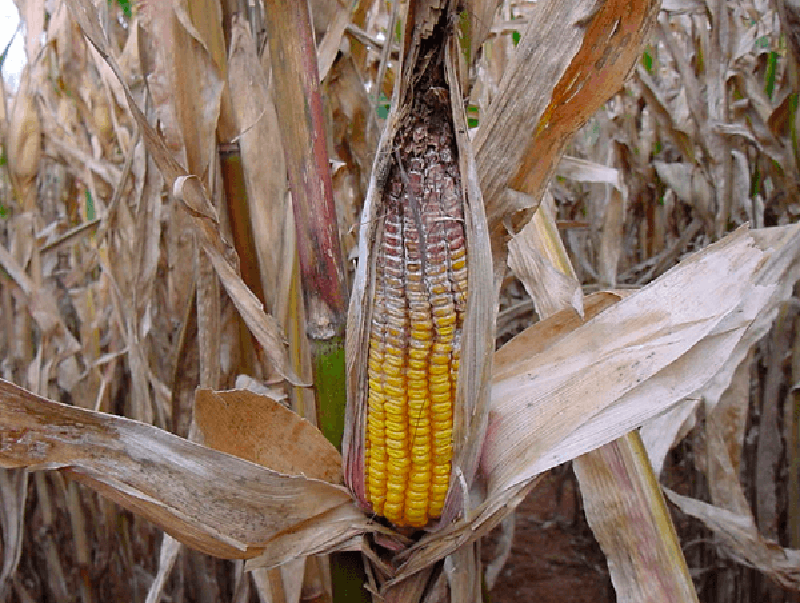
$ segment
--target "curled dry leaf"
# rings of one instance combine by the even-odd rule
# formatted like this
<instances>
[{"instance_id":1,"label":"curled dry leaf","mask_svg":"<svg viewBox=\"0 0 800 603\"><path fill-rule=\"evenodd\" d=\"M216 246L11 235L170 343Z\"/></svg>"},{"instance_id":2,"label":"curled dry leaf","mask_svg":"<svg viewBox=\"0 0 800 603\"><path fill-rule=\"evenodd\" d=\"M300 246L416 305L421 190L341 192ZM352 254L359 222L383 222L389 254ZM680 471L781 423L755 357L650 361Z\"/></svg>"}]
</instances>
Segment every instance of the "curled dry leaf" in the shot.
<instances>
[{"instance_id":1,"label":"curled dry leaf","mask_svg":"<svg viewBox=\"0 0 800 603\"><path fill-rule=\"evenodd\" d=\"M198 390L195 399L196 424L202 436L199 442L214 449L246 459L286 475L298 475L338 484L342 483L341 458L335 447L310 423L278 402L246 390L215 392L208 390Z\"/></svg>"},{"instance_id":2,"label":"curled dry leaf","mask_svg":"<svg viewBox=\"0 0 800 603\"><path fill-rule=\"evenodd\" d=\"M93 5L87 0L70 0L68 7L86 36L110 67L123 86L130 111L140 129L146 146L174 195L183 202L183 207L190 215L198 237L228 293L251 331L262 346L278 372L294 385L305 385L292 368L283 343L283 338L274 319L264 313L262 305L241 279L235 267L235 251L222 237L216 213L197 177L191 175L177 162L160 137L150 126L146 118L138 107L125 82L120 69L107 47L104 34Z\"/></svg>"},{"instance_id":3,"label":"curled dry leaf","mask_svg":"<svg viewBox=\"0 0 800 603\"><path fill-rule=\"evenodd\" d=\"M533 300L538 314L542 317L549 316L559 309L572 306L579 314L583 314L583 295L580 283L573 273L565 274L557 267L568 266L569 262L565 261L566 251L555 227L555 208L552 195L545 193L544 200L530 222L508 242L508 264L515 274L520 279Z\"/></svg>"},{"instance_id":4,"label":"curled dry leaf","mask_svg":"<svg viewBox=\"0 0 800 603\"><path fill-rule=\"evenodd\" d=\"M780 299L789 298L792 284L800 277L800 226L794 226L752 233L744 227L714 245L690 257L662 277L568 333L580 322L570 309L538 323L498 352L498 363L493 383L489 425L480 468L488 480L489 492L485 501L467 512L467 519L427 536L399 557L406 563L399 568L396 580L415 572L487 532L520 501L538 473L597 448L660 415L691 394L729 375L728 362L738 354L738 344L745 342L773 319ZM538 343L531 351L519 351L534 340Z\"/></svg>"},{"instance_id":5,"label":"curled dry leaf","mask_svg":"<svg viewBox=\"0 0 800 603\"><path fill-rule=\"evenodd\" d=\"M296 546L284 547L285 555L279 562L346 542L369 527L370 521L354 509L349 493L343 488L333 484L300 476L287 476L233 456L196 444L140 422L59 404L39 397L10 383L0 380L0 466L5 468L60 469L106 496L152 521L181 541L204 552L225 558L249 558L258 555L278 537L279 544L289 540Z\"/></svg>"},{"instance_id":6,"label":"curled dry leaf","mask_svg":"<svg viewBox=\"0 0 800 603\"><path fill-rule=\"evenodd\" d=\"M721 541L726 551L743 564L754 567L770 576L785 588L796 590L800 587L800 551L782 547L777 543L764 538L759 533L752 516L731 511L694 499L680 495L666 488L665 493L668 499L685 513L701 520Z\"/></svg>"},{"instance_id":7,"label":"curled dry leaf","mask_svg":"<svg viewBox=\"0 0 800 603\"><path fill-rule=\"evenodd\" d=\"M475 140L478 170L487 208L487 217L492 234L508 216L505 191L507 187L529 194L537 202L569 138L607 99L617 92L639 54L640 45L653 21L659 3L653 0L631 3L614 0L600 4L583 0L579 2L537 2L529 24L516 51L514 62L506 71L498 92L481 124Z\"/></svg>"}]
</instances>

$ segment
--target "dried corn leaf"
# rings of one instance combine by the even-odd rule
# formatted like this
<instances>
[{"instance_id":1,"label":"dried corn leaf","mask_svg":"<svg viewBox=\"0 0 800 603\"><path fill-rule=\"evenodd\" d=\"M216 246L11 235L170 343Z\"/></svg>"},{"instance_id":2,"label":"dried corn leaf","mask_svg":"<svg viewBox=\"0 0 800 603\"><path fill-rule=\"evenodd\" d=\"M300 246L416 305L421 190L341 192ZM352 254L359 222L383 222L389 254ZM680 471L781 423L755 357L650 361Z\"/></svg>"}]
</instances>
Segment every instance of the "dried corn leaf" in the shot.
<instances>
[{"instance_id":1,"label":"dried corn leaf","mask_svg":"<svg viewBox=\"0 0 800 603\"><path fill-rule=\"evenodd\" d=\"M277 538L283 555L276 563L340 545L366 529L371 523L353 507L349 493L345 489L329 483L297 476L286 476L229 455L193 443L153 427L128 419L80 409L48 401L5 381L0 381L0 466L5 468L60 469L126 507L154 522L181 541L204 552L226 558L248 558L258 555Z\"/></svg>"},{"instance_id":2,"label":"dried corn leaf","mask_svg":"<svg viewBox=\"0 0 800 603\"><path fill-rule=\"evenodd\" d=\"M165 534L162 540L159 561L158 570L150 586L145 603L158 603L162 600L162 596L172 569L182 548L179 542L168 534Z\"/></svg>"},{"instance_id":3,"label":"dried corn leaf","mask_svg":"<svg viewBox=\"0 0 800 603\"><path fill-rule=\"evenodd\" d=\"M573 273L565 274L561 267L570 265L562 241L555 228L555 206L552 195L546 193L544 199L531 220L508 244L509 257L508 262L509 266L523 283L528 293L534 301L535 308L540 317L546 317L565 307L573 307L579 314L583 314L583 293L579 282Z\"/></svg>"},{"instance_id":4,"label":"dried corn leaf","mask_svg":"<svg viewBox=\"0 0 800 603\"><path fill-rule=\"evenodd\" d=\"M192 218L192 223L201 242L229 295L248 327L262 346L280 374L296 385L303 385L302 380L294 373L283 345L283 339L273 318L265 314L260 302L241 280L234 265L235 252L221 236L219 222L201 184L186 172L174 158L160 137L150 126L146 118L140 111L123 80L119 67L107 48L103 31L89 0L70 0L68 6L86 36L112 69L123 86L130 111L142 133L145 144L175 196L183 201L185 209Z\"/></svg>"},{"instance_id":5,"label":"dried corn leaf","mask_svg":"<svg viewBox=\"0 0 800 603\"><path fill-rule=\"evenodd\" d=\"M800 550L785 548L773 541L766 539L759 534L752 515L733 512L701 501L680 495L665 488L666 497L685 513L699 519L719 538L725 549L733 558L746 565L762 571L786 588L796 590L800 588Z\"/></svg>"},{"instance_id":6,"label":"dried corn leaf","mask_svg":"<svg viewBox=\"0 0 800 603\"><path fill-rule=\"evenodd\" d=\"M328 75L339 51L343 35L346 27L350 21L350 10L346 5L337 3L330 3L335 7L333 16L329 21L325 35L318 46L317 55L317 59L320 81L324 81Z\"/></svg>"},{"instance_id":7,"label":"dried corn leaf","mask_svg":"<svg viewBox=\"0 0 800 603\"><path fill-rule=\"evenodd\" d=\"M505 187L525 192L537 201L570 136L620 87L639 54L641 43L660 3L653 1L632 3L615 1L598 4L589 0L571 3L550 0L536 3L528 26L516 51L514 61L506 71L497 94L481 124L475 140L478 171L486 203L489 226L492 232L508 215Z\"/></svg>"},{"instance_id":8,"label":"dried corn leaf","mask_svg":"<svg viewBox=\"0 0 800 603\"><path fill-rule=\"evenodd\" d=\"M699 401L695 399L686 399L671 408L658 417L648 422L642 426L640 431L642 439L647 450L654 473L659 476L663 468L666 457L670 450L682 440L695 423L694 419Z\"/></svg>"},{"instance_id":9,"label":"dried corn leaf","mask_svg":"<svg viewBox=\"0 0 800 603\"><path fill-rule=\"evenodd\" d=\"M298 475L338 484L342 483L341 458L335 447L310 423L273 399L244 390L214 392L207 390L198 390L195 399L196 423L202 437L197 442L214 449L245 459L286 475Z\"/></svg>"},{"instance_id":10,"label":"dried corn leaf","mask_svg":"<svg viewBox=\"0 0 800 603\"><path fill-rule=\"evenodd\" d=\"M608 560L609 572L619 602L630 603L642 601L671 603L675 601L698 602L697 595L665 502L638 434L633 432L609 445L600 447L591 454L576 460L573 467L580 483L588 521Z\"/></svg>"},{"instance_id":11,"label":"dried corn leaf","mask_svg":"<svg viewBox=\"0 0 800 603\"><path fill-rule=\"evenodd\" d=\"M341 551L356 551L362 549L362 534L369 532L379 532L390 533L388 529L371 521L354 504L338 506L327 513L318 520L302 526L295 530L288 530L275 537L259 556L248 561L245 569L270 568L283 564L288 560L304 556Z\"/></svg>"},{"instance_id":12,"label":"dried corn leaf","mask_svg":"<svg viewBox=\"0 0 800 603\"><path fill-rule=\"evenodd\" d=\"M255 238L267 309L275 315L279 321L283 319L279 307L288 296L286 279L281 277L294 262L294 246L286 244L294 228L288 224L291 212L287 199L287 181L284 154L281 146L278 120L265 75L247 24L236 17L231 26L231 46L229 54L229 82L237 126L241 133L239 139Z\"/></svg>"},{"instance_id":13,"label":"dried corn leaf","mask_svg":"<svg viewBox=\"0 0 800 603\"><path fill-rule=\"evenodd\" d=\"M164 21L156 24L157 31L167 34L160 37L158 47L170 72L171 101L174 103L186 154L186 167L189 172L198 176L208 183L208 172L213 155L216 132L224 81L223 65L218 64L216 59L223 53L219 44L225 45L222 39L222 17L219 3L207 0L195 1L188 3L174 1L157 12Z\"/></svg>"},{"instance_id":14,"label":"dried corn leaf","mask_svg":"<svg viewBox=\"0 0 800 603\"><path fill-rule=\"evenodd\" d=\"M0 472L0 490L3 494L0 506L0 532L3 538L3 565L0 574L0 599L4 598L9 578L15 573L19 562L23 546L23 533L25 502L27 498L28 474L27 469L8 469L2 468Z\"/></svg>"},{"instance_id":15,"label":"dried corn leaf","mask_svg":"<svg viewBox=\"0 0 800 603\"><path fill-rule=\"evenodd\" d=\"M753 232L743 228L689 258L650 285L628 297L562 338L550 321L564 322L560 314L531 327L530 331L556 334L556 340L518 363L502 366L493 382L490 421L480 467L488 479L489 492L486 501L468 513L468 520L429 535L401 556L408 561L398 572L398 578L416 571L484 533L517 504L536 475L549 468L604 445L673 407L677 402L722 378L742 344L773 318L779 301L790 296L791 286L800 276L800 226Z\"/></svg>"},{"instance_id":16,"label":"dried corn leaf","mask_svg":"<svg viewBox=\"0 0 800 603\"><path fill-rule=\"evenodd\" d=\"M25 12L25 23L27 31L26 40L26 48L27 62L31 64L35 63L43 40L43 32L45 24L45 4L44 0L27 0L21 5Z\"/></svg>"},{"instance_id":17,"label":"dried corn leaf","mask_svg":"<svg viewBox=\"0 0 800 603\"><path fill-rule=\"evenodd\" d=\"M557 176L563 177L576 182L583 182L607 184L612 186L619 190L622 190L622 173L620 169L578 158L567 156L562 156L556 168L555 172Z\"/></svg>"},{"instance_id":18,"label":"dried corn leaf","mask_svg":"<svg viewBox=\"0 0 800 603\"><path fill-rule=\"evenodd\" d=\"M615 416L615 431L627 423L630 428L665 410L684 396L673 397L680 392L691 393L709 381L722 367L747 329L770 302L778 281L762 282L770 263L798 254L788 243L776 254L760 249L746 229L741 229L721 242L687 259L664 276L558 342L539 357L530 359L531 372L493 384L493 418L483 460L490 479L490 492L531 477L530 470L542 471L566 459L560 456L575 445L569 459L613 439L605 436L581 443L581 429L600 430ZM710 350L704 361L696 356L704 349ZM665 388L669 395L649 396ZM675 369L685 370L682 376Z\"/></svg>"}]
</instances>

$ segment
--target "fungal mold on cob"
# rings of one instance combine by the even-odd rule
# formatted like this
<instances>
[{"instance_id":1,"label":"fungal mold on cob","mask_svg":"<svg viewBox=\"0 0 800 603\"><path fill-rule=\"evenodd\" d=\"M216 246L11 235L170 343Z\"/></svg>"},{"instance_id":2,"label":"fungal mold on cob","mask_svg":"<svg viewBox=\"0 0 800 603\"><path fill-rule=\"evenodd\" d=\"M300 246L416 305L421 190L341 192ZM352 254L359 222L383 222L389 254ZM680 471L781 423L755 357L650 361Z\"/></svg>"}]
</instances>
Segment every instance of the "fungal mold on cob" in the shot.
<instances>
[{"instance_id":1,"label":"fungal mold on cob","mask_svg":"<svg viewBox=\"0 0 800 603\"><path fill-rule=\"evenodd\" d=\"M364 497L371 511L399 527L421 528L442 515L450 479L453 456L453 419L468 282L463 199L449 94L444 72L443 45L433 43L421 45L419 64L425 65L415 82L410 108L392 138L391 160L379 200L374 266L374 284L369 325L366 412L363 447Z\"/></svg>"}]
</instances>

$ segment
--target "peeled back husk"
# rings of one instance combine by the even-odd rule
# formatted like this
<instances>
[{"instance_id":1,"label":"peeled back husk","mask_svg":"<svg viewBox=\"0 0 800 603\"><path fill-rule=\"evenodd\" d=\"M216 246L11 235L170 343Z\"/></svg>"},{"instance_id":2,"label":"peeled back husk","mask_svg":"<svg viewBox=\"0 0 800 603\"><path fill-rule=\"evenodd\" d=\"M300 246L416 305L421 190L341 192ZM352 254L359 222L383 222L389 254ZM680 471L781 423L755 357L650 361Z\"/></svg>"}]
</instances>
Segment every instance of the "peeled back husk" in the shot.
<instances>
[{"instance_id":1,"label":"peeled back husk","mask_svg":"<svg viewBox=\"0 0 800 603\"><path fill-rule=\"evenodd\" d=\"M482 199L467 129L460 84L462 80L457 36L453 28L457 21L448 16L446 3L430 2L416 5L416 23L408 20L405 39L409 42L400 84L395 87L392 108L381 138L361 219L358 263L351 297L346 338L348 403L343 444L345 481L359 503L367 512L372 510L365 493L364 449L367 409L367 375L370 325L372 320L379 243L381 236L384 192L391 169L397 160L396 135L413 120L412 107L415 96L427 92L419 84L425 66L421 49L437 42L443 45L444 69L458 159L468 263L468 292L462 332L460 367L456 383L453 416L453 458L449 489L440 521L428 527L434 529L455 519L462 511L475 475L486 425L494 334L491 251Z\"/></svg>"}]
</instances>

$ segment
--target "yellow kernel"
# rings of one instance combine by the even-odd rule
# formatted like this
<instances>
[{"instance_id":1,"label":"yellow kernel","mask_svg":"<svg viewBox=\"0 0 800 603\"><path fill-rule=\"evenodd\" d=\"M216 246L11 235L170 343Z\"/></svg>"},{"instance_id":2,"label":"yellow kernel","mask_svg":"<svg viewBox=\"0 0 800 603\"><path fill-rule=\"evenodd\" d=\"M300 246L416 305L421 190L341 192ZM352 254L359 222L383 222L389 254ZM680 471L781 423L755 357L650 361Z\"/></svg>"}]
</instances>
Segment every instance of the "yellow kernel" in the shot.
<instances>
[{"instance_id":1,"label":"yellow kernel","mask_svg":"<svg viewBox=\"0 0 800 603\"><path fill-rule=\"evenodd\" d=\"M431 397L432 408L435 412L437 407L443 404L449 403L451 398L449 391L449 392L432 394Z\"/></svg>"},{"instance_id":2,"label":"yellow kernel","mask_svg":"<svg viewBox=\"0 0 800 603\"><path fill-rule=\"evenodd\" d=\"M452 342L455 333L456 327L455 325L437 325L437 338L443 343L448 343Z\"/></svg>"},{"instance_id":3,"label":"yellow kernel","mask_svg":"<svg viewBox=\"0 0 800 603\"><path fill-rule=\"evenodd\" d=\"M442 430L437 431L434 435L434 441L437 442L441 441L449 443L452 439L452 428L448 429Z\"/></svg>"},{"instance_id":4,"label":"yellow kernel","mask_svg":"<svg viewBox=\"0 0 800 603\"><path fill-rule=\"evenodd\" d=\"M416 484L421 485L427 488L432 478L432 473L429 471L419 470L415 470L410 473L409 480L410 480L409 487Z\"/></svg>"},{"instance_id":5,"label":"yellow kernel","mask_svg":"<svg viewBox=\"0 0 800 603\"><path fill-rule=\"evenodd\" d=\"M388 361L395 359L388 357L387 356L384 366L382 367L381 374L392 377L397 377L402 375L402 364L392 364Z\"/></svg>"},{"instance_id":6,"label":"yellow kernel","mask_svg":"<svg viewBox=\"0 0 800 603\"><path fill-rule=\"evenodd\" d=\"M452 420L451 412L446 414L442 413L431 420L431 424L433 429L437 432L441 432L450 428L450 424Z\"/></svg>"},{"instance_id":7,"label":"yellow kernel","mask_svg":"<svg viewBox=\"0 0 800 603\"><path fill-rule=\"evenodd\" d=\"M386 472L379 469L379 468L371 466L368 477L368 481L371 486L376 486L382 488L386 481Z\"/></svg>"},{"instance_id":8,"label":"yellow kernel","mask_svg":"<svg viewBox=\"0 0 800 603\"><path fill-rule=\"evenodd\" d=\"M383 513L386 518L393 522L399 522L402 513L403 507L403 502L402 500L398 502L392 501L391 502L387 500L384 505L383 509Z\"/></svg>"},{"instance_id":9,"label":"yellow kernel","mask_svg":"<svg viewBox=\"0 0 800 603\"><path fill-rule=\"evenodd\" d=\"M426 447L427 448L421 449L412 449L411 453L412 461L419 464L430 462L431 458L430 449Z\"/></svg>"},{"instance_id":10,"label":"yellow kernel","mask_svg":"<svg viewBox=\"0 0 800 603\"><path fill-rule=\"evenodd\" d=\"M399 465L403 464L407 466L410 464L410 460L408 456L407 450L403 449L399 449L391 448L387 447L387 451L388 459L389 464Z\"/></svg>"},{"instance_id":11,"label":"yellow kernel","mask_svg":"<svg viewBox=\"0 0 800 603\"><path fill-rule=\"evenodd\" d=\"M447 492L449 484L449 481L445 483L436 483L435 481L431 483L431 492L432 496L435 495L445 496Z\"/></svg>"},{"instance_id":12,"label":"yellow kernel","mask_svg":"<svg viewBox=\"0 0 800 603\"><path fill-rule=\"evenodd\" d=\"M409 357L423 360L427 362L427 360L430 350L433 345L433 338L411 338L409 341Z\"/></svg>"},{"instance_id":13,"label":"yellow kernel","mask_svg":"<svg viewBox=\"0 0 800 603\"><path fill-rule=\"evenodd\" d=\"M428 490L426 488L424 492L420 492L411 490L407 490L406 495L406 501L407 507L406 514L410 513L412 509L424 512L427 503L429 498Z\"/></svg>"},{"instance_id":14,"label":"yellow kernel","mask_svg":"<svg viewBox=\"0 0 800 603\"><path fill-rule=\"evenodd\" d=\"M409 378L407 381L407 387L411 390L418 390L422 389L423 390L427 389L427 380L424 378L419 378L413 379Z\"/></svg>"},{"instance_id":15,"label":"yellow kernel","mask_svg":"<svg viewBox=\"0 0 800 603\"><path fill-rule=\"evenodd\" d=\"M387 395L401 397L405 393L404 388L400 385L396 386L385 383L383 389L383 390Z\"/></svg>"},{"instance_id":16,"label":"yellow kernel","mask_svg":"<svg viewBox=\"0 0 800 603\"><path fill-rule=\"evenodd\" d=\"M432 394L436 394L450 391L450 384L448 379L448 381L437 383L431 383L429 387Z\"/></svg>"},{"instance_id":17,"label":"yellow kernel","mask_svg":"<svg viewBox=\"0 0 800 603\"><path fill-rule=\"evenodd\" d=\"M403 440L399 440L387 439L386 445L387 449L387 453L390 454L392 450L399 450L404 452L406 445Z\"/></svg>"},{"instance_id":18,"label":"yellow kernel","mask_svg":"<svg viewBox=\"0 0 800 603\"><path fill-rule=\"evenodd\" d=\"M434 350L431 356L431 365L448 365L450 361L450 356L449 352L452 347L451 344L446 344L436 343L434 346Z\"/></svg>"},{"instance_id":19,"label":"yellow kernel","mask_svg":"<svg viewBox=\"0 0 800 603\"><path fill-rule=\"evenodd\" d=\"M425 379L427 376L427 372L424 367L422 368L414 368L409 366L406 373L410 383L411 379Z\"/></svg>"},{"instance_id":20,"label":"yellow kernel","mask_svg":"<svg viewBox=\"0 0 800 603\"><path fill-rule=\"evenodd\" d=\"M387 350L387 351L384 357L384 361L387 365L392 366L402 367L404 359L403 351L401 349L397 350ZM383 368L386 370L387 366Z\"/></svg>"},{"instance_id":21,"label":"yellow kernel","mask_svg":"<svg viewBox=\"0 0 800 603\"><path fill-rule=\"evenodd\" d=\"M405 524L411 527L421 528L426 526L428 522L427 514L423 514L419 516L407 514L405 518Z\"/></svg>"},{"instance_id":22,"label":"yellow kernel","mask_svg":"<svg viewBox=\"0 0 800 603\"><path fill-rule=\"evenodd\" d=\"M397 388L401 391L404 383L404 380L402 376L386 376L384 379L384 388L388 387Z\"/></svg>"}]
</instances>

